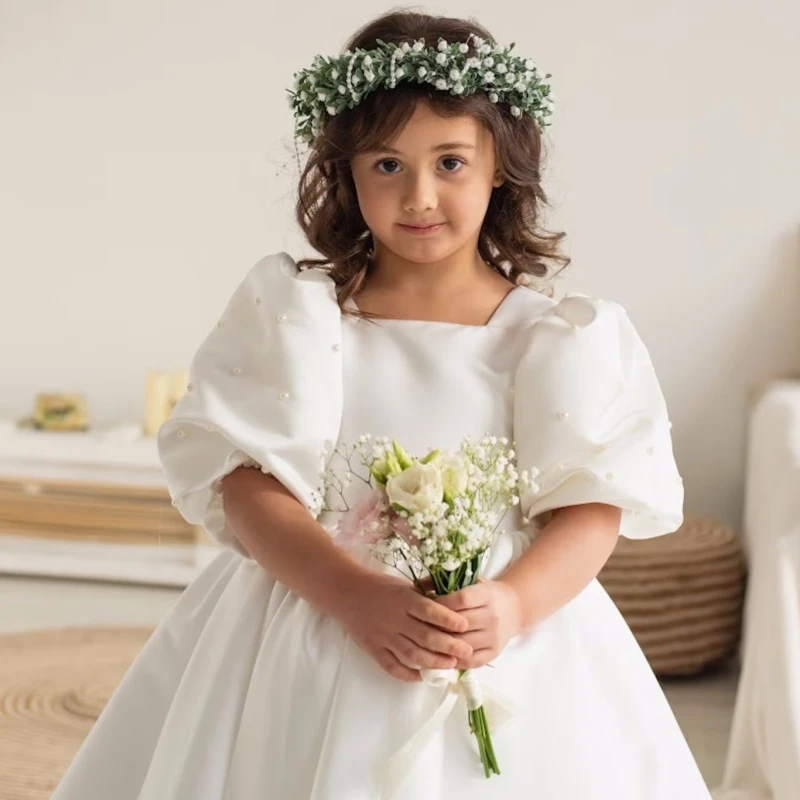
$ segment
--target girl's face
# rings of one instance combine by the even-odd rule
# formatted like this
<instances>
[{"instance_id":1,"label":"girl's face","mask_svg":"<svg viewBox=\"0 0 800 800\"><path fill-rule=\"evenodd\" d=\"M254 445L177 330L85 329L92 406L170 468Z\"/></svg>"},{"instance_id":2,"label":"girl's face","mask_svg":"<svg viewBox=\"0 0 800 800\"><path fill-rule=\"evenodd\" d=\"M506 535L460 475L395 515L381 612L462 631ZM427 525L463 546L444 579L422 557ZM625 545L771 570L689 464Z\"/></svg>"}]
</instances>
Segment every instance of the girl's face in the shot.
<instances>
[{"instance_id":1,"label":"girl's face","mask_svg":"<svg viewBox=\"0 0 800 800\"><path fill-rule=\"evenodd\" d=\"M352 159L351 166L361 212L375 240L376 253L382 246L410 262L429 263L439 261L466 247L474 251L493 188L504 182L496 173L493 136L471 116L444 118L436 115L425 102L421 100L406 125L386 149L360 153Z\"/></svg>"}]
</instances>

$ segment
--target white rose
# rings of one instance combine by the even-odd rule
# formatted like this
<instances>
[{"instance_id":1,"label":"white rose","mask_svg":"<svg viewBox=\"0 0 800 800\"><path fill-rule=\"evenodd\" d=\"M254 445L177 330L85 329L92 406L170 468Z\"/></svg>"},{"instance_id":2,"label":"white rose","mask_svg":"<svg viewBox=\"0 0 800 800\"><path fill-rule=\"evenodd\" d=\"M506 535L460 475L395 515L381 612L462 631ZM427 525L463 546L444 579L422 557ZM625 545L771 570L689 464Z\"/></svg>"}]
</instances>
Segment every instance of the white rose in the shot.
<instances>
[{"instance_id":1,"label":"white rose","mask_svg":"<svg viewBox=\"0 0 800 800\"><path fill-rule=\"evenodd\" d=\"M442 474L437 465L416 463L404 471L391 477L386 484L386 492L391 503L395 503L412 513L423 512L440 504L443 499L443 487Z\"/></svg>"}]
</instances>

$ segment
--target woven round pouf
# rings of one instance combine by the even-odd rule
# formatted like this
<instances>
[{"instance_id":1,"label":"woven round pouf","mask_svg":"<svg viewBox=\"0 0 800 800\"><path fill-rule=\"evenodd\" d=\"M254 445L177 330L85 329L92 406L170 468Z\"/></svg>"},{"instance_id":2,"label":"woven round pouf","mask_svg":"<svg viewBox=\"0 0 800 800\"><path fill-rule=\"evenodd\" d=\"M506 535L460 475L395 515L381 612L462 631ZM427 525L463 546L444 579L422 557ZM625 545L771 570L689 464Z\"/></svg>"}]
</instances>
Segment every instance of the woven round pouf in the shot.
<instances>
[{"instance_id":1,"label":"woven round pouf","mask_svg":"<svg viewBox=\"0 0 800 800\"><path fill-rule=\"evenodd\" d=\"M0 799L5 800L47 800L122 677L151 633L149 629L67 628L0 635Z\"/></svg>"},{"instance_id":2,"label":"woven round pouf","mask_svg":"<svg viewBox=\"0 0 800 800\"><path fill-rule=\"evenodd\" d=\"M735 651L740 639L746 568L741 542L731 529L718 521L706 517L686 514L683 525L674 533L642 540L631 539L621 536L614 551L597 578L617 606L631 629L656 675L665 677L695 674L729 656Z\"/></svg>"}]
</instances>

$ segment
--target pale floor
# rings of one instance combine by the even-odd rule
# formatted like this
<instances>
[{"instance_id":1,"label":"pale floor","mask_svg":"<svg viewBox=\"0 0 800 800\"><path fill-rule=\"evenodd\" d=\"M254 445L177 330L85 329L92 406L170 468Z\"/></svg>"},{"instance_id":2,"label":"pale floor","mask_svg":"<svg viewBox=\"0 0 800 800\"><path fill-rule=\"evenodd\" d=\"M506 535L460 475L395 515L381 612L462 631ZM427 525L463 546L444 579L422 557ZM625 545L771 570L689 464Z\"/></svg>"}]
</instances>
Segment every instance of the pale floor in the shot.
<instances>
[{"instance_id":1,"label":"pale floor","mask_svg":"<svg viewBox=\"0 0 800 800\"><path fill-rule=\"evenodd\" d=\"M135 586L105 583L16 577L0 575L0 632L7 632L66 626L104 625L155 626L179 596L180 590L168 588ZM707 783L711 788L721 781L739 670L730 665L698 678L668 680L662 685Z\"/></svg>"}]
</instances>

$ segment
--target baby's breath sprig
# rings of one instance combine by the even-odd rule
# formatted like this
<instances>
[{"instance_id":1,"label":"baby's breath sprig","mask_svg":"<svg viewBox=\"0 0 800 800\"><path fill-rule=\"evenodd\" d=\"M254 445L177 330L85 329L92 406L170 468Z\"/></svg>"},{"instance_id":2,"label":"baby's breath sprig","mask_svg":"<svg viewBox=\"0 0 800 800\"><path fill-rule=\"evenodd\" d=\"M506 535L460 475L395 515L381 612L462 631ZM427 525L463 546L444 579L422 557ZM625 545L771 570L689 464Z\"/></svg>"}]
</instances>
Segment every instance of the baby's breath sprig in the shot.
<instances>
[{"instance_id":1,"label":"baby's breath sprig","mask_svg":"<svg viewBox=\"0 0 800 800\"><path fill-rule=\"evenodd\" d=\"M288 89L290 106L295 114L295 137L308 144L314 141L326 119L356 106L367 96L378 89L392 89L401 81L425 84L454 95L468 95L480 90L486 91L491 102L508 104L514 118L529 113L542 129L550 125L549 117L553 114L554 95L549 82L552 73L542 74L534 61L510 53L516 44L502 45L470 34L466 42L449 42L440 38L436 47L426 46L424 40L395 44L377 40L377 48L349 50L338 56L315 56L312 66L295 73L294 91Z\"/></svg>"}]
</instances>

